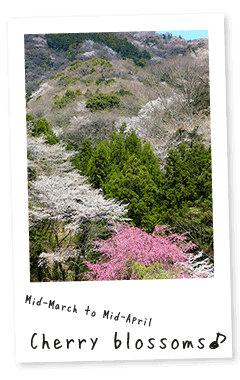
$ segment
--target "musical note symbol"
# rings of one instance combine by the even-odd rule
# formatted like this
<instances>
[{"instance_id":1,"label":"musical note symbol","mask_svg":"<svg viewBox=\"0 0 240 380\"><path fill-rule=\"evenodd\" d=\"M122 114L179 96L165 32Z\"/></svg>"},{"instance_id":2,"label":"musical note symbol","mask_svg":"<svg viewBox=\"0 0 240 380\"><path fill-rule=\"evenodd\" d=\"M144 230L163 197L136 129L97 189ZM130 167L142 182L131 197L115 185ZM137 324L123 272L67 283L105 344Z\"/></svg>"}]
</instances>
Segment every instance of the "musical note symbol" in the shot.
<instances>
[{"instance_id":1,"label":"musical note symbol","mask_svg":"<svg viewBox=\"0 0 240 380\"><path fill-rule=\"evenodd\" d=\"M226 339L226 336L220 333L217 333L216 341L213 341L209 346L210 349L215 349L219 347L219 345L218 340L220 336L224 337L222 341L219 343L223 343Z\"/></svg>"}]
</instances>

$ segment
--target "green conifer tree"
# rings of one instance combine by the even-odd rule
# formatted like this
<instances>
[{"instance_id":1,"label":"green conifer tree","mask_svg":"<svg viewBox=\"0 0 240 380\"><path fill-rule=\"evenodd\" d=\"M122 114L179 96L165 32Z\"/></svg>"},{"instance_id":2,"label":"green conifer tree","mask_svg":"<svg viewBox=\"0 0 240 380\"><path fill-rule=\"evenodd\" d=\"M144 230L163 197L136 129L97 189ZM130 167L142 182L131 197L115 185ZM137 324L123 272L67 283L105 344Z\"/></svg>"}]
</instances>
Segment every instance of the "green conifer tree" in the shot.
<instances>
[{"instance_id":1,"label":"green conifer tree","mask_svg":"<svg viewBox=\"0 0 240 380\"><path fill-rule=\"evenodd\" d=\"M86 172L89 177L89 179L94 188L104 188L104 185L106 181L110 168L110 149L109 144L106 140L101 142L100 143L97 148L90 160L89 160Z\"/></svg>"},{"instance_id":2,"label":"green conifer tree","mask_svg":"<svg viewBox=\"0 0 240 380\"><path fill-rule=\"evenodd\" d=\"M88 175L88 171L87 170L89 161L93 154L93 149L91 143L89 139L85 137L81 148L79 152L73 159L73 163L78 170L80 170L81 174L84 175Z\"/></svg>"},{"instance_id":3,"label":"green conifer tree","mask_svg":"<svg viewBox=\"0 0 240 380\"><path fill-rule=\"evenodd\" d=\"M122 200L128 204L128 217L131 218L134 225L141 228L150 229L154 227L149 225L149 221L148 215L154 207L156 201L157 191L157 187L147 169L135 155L131 155L125 164L121 172L112 173L111 177L105 186L106 197L112 197L118 200ZM153 219L150 224L154 224ZM146 225L145 221L148 221L147 225Z\"/></svg>"},{"instance_id":4,"label":"green conifer tree","mask_svg":"<svg viewBox=\"0 0 240 380\"><path fill-rule=\"evenodd\" d=\"M130 156L131 155L133 154L140 158L142 151L142 146L141 141L137 136L136 132L134 130L130 130L132 131L126 136L126 148Z\"/></svg>"}]
</instances>

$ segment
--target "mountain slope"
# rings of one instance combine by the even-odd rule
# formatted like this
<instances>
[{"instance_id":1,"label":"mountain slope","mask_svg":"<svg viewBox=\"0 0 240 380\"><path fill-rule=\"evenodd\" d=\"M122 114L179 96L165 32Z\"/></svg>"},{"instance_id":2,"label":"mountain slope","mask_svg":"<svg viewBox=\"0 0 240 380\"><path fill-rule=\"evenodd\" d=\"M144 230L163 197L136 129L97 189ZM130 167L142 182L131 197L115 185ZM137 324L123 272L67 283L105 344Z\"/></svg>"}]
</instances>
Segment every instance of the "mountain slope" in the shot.
<instances>
[{"instance_id":1,"label":"mountain slope","mask_svg":"<svg viewBox=\"0 0 240 380\"><path fill-rule=\"evenodd\" d=\"M112 131L117 130L126 122L126 130L133 128L142 141L150 140L161 164L165 162L166 154L170 147L175 146L184 139L189 139L188 132L195 131L198 135L202 135L207 146L210 142L209 89L208 58L208 39L189 41L169 35L162 37L153 32L128 32L123 33L80 35L82 40L78 43L62 37L57 41L68 41L65 46L49 44L49 35L25 35L26 68L27 112L32 114L35 119L46 118L51 127L60 138L78 150L86 136L95 144L105 137L110 138ZM115 95L119 100L119 107L90 109L85 106L102 94ZM103 40L111 46L104 45ZM134 58L126 58L127 54ZM137 63L143 58L142 64ZM186 132L178 133L179 129ZM95 41L89 40L91 36Z\"/></svg>"}]
</instances>

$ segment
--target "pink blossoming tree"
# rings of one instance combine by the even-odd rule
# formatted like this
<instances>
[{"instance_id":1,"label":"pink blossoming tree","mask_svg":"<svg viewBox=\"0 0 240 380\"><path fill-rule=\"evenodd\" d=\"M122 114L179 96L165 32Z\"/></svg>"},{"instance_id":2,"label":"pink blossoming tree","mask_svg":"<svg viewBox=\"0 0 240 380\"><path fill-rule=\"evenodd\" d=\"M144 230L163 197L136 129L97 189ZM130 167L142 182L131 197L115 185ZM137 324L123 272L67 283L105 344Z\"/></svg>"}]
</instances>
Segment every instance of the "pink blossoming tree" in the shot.
<instances>
[{"instance_id":1,"label":"pink blossoming tree","mask_svg":"<svg viewBox=\"0 0 240 380\"><path fill-rule=\"evenodd\" d=\"M98 252L101 252L101 256L95 263L85 262L89 270L86 274L86 280L94 281L111 280L129 280L149 278L177 278L206 277L203 272L199 271L199 275L193 275L194 271L190 265L193 256L189 253L196 245L186 241L187 237L185 235L177 235L165 226L156 226L153 234L147 234L145 230L136 227L132 227L127 224L117 224L115 233L107 240L96 240L94 243Z\"/></svg>"}]
</instances>

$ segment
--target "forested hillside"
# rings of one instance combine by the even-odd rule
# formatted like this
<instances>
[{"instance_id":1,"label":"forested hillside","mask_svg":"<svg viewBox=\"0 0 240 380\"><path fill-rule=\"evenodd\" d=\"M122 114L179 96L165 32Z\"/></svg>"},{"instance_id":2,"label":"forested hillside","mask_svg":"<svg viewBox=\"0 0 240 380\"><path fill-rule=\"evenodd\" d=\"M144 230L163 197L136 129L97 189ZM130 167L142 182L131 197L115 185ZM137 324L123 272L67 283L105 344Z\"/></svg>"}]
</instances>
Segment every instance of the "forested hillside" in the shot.
<instances>
[{"instance_id":1,"label":"forested hillside","mask_svg":"<svg viewBox=\"0 0 240 380\"><path fill-rule=\"evenodd\" d=\"M92 33L25 35L26 96L26 110L28 145L29 231L30 245L30 281L79 281L213 277L213 237L209 69L207 39L188 41L170 34L160 35L154 32L125 32L121 33Z\"/></svg>"}]
</instances>

